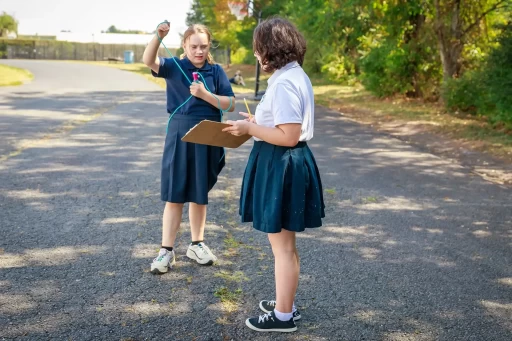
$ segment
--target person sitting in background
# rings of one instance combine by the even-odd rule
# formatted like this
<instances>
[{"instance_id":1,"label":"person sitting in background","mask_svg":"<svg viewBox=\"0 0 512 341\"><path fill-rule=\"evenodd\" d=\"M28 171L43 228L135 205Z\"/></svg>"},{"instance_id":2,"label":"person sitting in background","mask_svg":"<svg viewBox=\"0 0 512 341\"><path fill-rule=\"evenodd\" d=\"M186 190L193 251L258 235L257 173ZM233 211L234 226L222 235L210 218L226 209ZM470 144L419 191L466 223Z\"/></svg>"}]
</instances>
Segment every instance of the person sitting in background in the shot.
<instances>
[{"instance_id":1,"label":"person sitting in background","mask_svg":"<svg viewBox=\"0 0 512 341\"><path fill-rule=\"evenodd\" d=\"M239 85L245 86L245 83L241 74L241 71L239 70L237 70L234 77L230 79L229 78L229 82L234 84Z\"/></svg>"}]
</instances>

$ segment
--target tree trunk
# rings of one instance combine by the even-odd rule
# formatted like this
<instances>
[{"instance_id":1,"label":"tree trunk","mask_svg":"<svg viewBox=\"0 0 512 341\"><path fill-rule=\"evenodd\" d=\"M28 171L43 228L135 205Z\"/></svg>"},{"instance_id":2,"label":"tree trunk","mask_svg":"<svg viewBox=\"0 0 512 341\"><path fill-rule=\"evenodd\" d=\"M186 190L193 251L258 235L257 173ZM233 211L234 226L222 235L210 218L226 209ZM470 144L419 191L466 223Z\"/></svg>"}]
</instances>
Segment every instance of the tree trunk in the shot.
<instances>
[{"instance_id":1,"label":"tree trunk","mask_svg":"<svg viewBox=\"0 0 512 341\"><path fill-rule=\"evenodd\" d=\"M441 61L443 66L443 71L444 81L454 78L459 76L461 68L461 64L459 59L462 52L462 43L458 42L455 42L451 44L444 39L439 38L439 45Z\"/></svg>"},{"instance_id":2,"label":"tree trunk","mask_svg":"<svg viewBox=\"0 0 512 341\"><path fill-rule=\"evenodd\" d=\"M226 49L227 64L228 66L231 65L231 47L229 44Z\"/></svg>"},{"instance_id":3,"label":"tree trunk","mask_svg":"<svg viewBox=\"0 0 512 341\"><path fill-rule=\"evenodd\" d=\"M417 13L409 17L409 22L413 29L409 31L407 31L404 37L404 43L410 46L410 51L415 53L419 53L421 49L420 43L418 41L418 37L425 22L426 16L422 14ZM408 91L405 96L409 97L418 98L423 96L422 90L418 81L418 74L417 70L418 62L418 58L416 55L415 58L411 63L412 69L414 70L414 74L411 75L411 84L414 90L412 91Z\"/></svg>"},{"instance_id":4,"label":"tree trunk","mask_svg":"<svg viewBox=\"0 0 512 341\"><path fill-rule=\"evenodd\" d=\"M460 15L460 6L461 0L457 0L452 3L451 13L451 27L447 28L443 21L443 12L439 3L439 0L435 0L435 28L438 41L440 56L443 67L443 72L444 82L459 75L461 68L460 57L462 52L463 46L462 38L463 34Z\"/></svg>"}]
</instances>

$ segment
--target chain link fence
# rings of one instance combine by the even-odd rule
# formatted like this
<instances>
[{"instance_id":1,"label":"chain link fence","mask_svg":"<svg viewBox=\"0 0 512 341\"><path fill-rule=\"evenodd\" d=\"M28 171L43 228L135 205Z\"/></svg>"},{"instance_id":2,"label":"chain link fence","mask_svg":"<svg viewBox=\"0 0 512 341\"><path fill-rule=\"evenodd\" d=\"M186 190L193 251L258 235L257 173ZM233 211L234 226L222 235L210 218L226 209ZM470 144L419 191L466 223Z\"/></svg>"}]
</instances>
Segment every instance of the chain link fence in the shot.
<instances>
[{"instance_id":1,"label":"chain link fence","mask_svg":"<svg viewBox=\"0 0 512 341\"><path fill-rule=\"evenodd\" d=\"M2 40L0 43L0 58L17 59L35 59L58 60L75 60L98 61L104 61L108 60L115 61L124 61L124 51L134 51L134 62L142 62L142 58L145 47L144 45L109 45L93 43L77 43L57 41L17 40ZM164 48L159 48L159 55L164 56L168 55ZM177 49L168 49L175 55Z\"/></svg>"}]
</instances>

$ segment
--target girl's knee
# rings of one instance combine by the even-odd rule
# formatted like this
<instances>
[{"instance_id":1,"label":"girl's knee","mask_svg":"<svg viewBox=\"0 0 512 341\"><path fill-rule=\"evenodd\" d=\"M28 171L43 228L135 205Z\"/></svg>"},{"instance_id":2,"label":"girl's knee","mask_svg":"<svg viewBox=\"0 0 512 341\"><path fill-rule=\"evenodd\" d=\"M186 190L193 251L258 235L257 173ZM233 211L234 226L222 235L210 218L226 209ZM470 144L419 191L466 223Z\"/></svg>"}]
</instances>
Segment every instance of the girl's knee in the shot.
<instances>
[{"instance_id":1,"label":"girl's knee","mask_svg":"<svg viewBox=\"0 0 512 341\"><path fill-rule=\"evenodd\" d=\"M179 203L166 202L166 208L171 209L182 209L184 205L185 204Z\"/></svg>"},{"instance_id":2,"label":"girl's knee","mask_svg":"<svg viewBox=\"0 0 512 341\"><path fill-rule=\"evenodd\" d=\"M296 256L298 253L296 248L295 245L272 245L272 251L275 257L276 256L286 256L284 257L292 256Z\"/></svg>"}]
</instances>

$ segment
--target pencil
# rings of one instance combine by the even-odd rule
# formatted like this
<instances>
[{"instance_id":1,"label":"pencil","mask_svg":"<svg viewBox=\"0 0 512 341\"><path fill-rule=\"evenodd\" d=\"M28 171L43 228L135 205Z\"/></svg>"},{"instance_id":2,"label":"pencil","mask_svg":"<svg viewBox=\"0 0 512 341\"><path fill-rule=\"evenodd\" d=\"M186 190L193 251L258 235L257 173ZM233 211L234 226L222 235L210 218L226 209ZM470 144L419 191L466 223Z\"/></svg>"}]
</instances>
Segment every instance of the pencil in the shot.
<instances>
[{"instance_id":1,"label":"pencil","mask_svg":"<svg viewBox=\"0 0 512 341\"><path fill-rule=\"evenodd\" d=\"M247 102L245 98L244 97L244 101L249 115L249 119L253 118L252 117L252 115L249 107Z\"/></svg>"}]
</instances>

